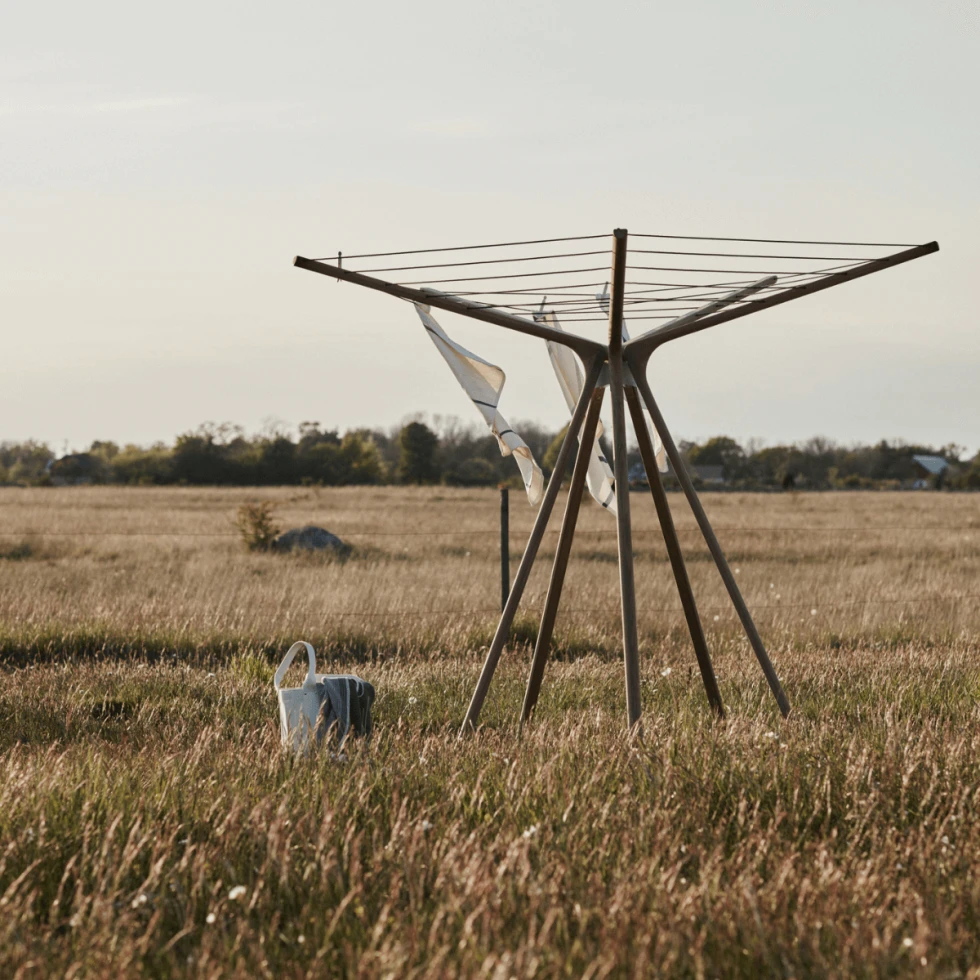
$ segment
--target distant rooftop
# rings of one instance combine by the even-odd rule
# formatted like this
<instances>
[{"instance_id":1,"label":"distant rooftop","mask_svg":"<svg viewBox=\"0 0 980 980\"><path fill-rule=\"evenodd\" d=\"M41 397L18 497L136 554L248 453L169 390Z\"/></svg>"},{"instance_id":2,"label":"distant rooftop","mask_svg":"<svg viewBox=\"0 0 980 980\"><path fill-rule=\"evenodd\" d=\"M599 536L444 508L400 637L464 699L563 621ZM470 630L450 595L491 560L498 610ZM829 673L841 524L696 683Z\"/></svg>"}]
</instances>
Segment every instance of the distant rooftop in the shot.
<instances>
[{"instance_id":1,"label":"distant rooftop","mask_svg":"<svg viewBox=\"0 0 980 980\"><path fill-rule=\"evenodd\" d=\"M949 464L944 458L933 455L913 455L911 459L932 475L940 475L948 468Z\"/></svg>"}]
</instances>

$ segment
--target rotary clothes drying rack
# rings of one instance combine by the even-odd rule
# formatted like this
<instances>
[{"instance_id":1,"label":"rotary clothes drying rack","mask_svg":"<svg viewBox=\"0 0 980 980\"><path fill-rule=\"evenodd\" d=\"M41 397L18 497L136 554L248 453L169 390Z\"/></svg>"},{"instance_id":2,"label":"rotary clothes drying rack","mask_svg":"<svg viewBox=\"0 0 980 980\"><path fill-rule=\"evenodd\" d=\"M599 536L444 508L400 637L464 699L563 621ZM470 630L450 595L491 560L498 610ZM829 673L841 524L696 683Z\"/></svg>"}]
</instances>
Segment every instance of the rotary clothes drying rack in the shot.
<instances>
[{"instance_id":1,"label":"rotary clothes drying rack","mask_svg":"<svg viewBox=\"0 0 980 980\"><path fill-rule=\"evenodd\" d=\"M722 717L724 708L657 461L653 439L643 414L644 405L782 714L789 715L789 702L649 384L647 370L652 354L666 343L938 251L937 242L913 246L884 243L775 240L650 234L633 236L643 247L627 250L628 231L616 228L612 236L611 270L596 264L607 250L595 246L604 235L320 258L295 257L297 267L562 345L577 354L584 367L584 382L460 731L474 730L570 461L575 461L520 717L521 726L531 717L540 692L605 393L609 389L612 412L612 446L627 715L630 729L639 725L641 713L639 656L627 455L626 413L630 416L709 704ZM564 323L608 322L608 338L604 343L551 326L559 316ZM631 321L661 321L646 332L624 342L624 317ZM350 269L349 262L395 258L396 265ZM375 273L408 273L407 282L377 278ZM567 250L540 255L541 246L569 243ZM794 246L789 255L777 246Z\"/></svg>"}]
</instances>

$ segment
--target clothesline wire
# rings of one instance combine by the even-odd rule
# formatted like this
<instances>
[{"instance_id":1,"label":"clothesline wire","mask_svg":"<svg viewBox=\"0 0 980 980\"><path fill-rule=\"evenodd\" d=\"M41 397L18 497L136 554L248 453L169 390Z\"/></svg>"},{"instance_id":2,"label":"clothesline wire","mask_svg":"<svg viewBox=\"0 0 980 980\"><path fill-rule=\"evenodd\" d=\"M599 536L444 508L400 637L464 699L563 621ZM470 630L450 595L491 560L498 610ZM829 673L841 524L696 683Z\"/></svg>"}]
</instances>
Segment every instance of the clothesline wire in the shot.
<instances>
[{"instance_id":1,"label":"clothesline wire","mask_svg":"<svg viewBox=\"0 0 980 980\"><path fill-rule=\"evenodd\" d=\"M519 295L540 296L544 294L581 296L592 300L596 294L577 290L599 289L607 283L596 282L594 283L550 283L510 289L478 290L453 290L451 295L464 297L475 296L500 296ZM647 292L687 289L703 292L708 290L727 291L734 287L749 285L758 282L758 278L708 283L672 283L657 281L649 282L626 280L624 285L628 287L655 287L643 289ZM772 290L783 287L779 284L802 281L807 278L818 278L824 273L799 272L788 274L783 274L778 283L763 287L763 290ZM628 289L625 295L632 295Z\"/></svg>"},{"instance_id":2,"label":"clothesline wire","mask_svg":"<svg viewBox=\"0 0 980 980\"><path fill-rule=\"evenodd\" d=\"M701 268L679 267L657 267L634 265L627 265L627 270L648 271L668 271L693 273L730 274L756 274L756 270L736 269ZM845 263L810 272L799 270L758 270L758 276L769 275L814 275L818 273L830 273L834 271L858 266L867 263L863 260L858 262Z\"/></svg>"},{"instance_id":3,"label":"clothesline wire","mask_svg":"<svg viewBox=\"0 0 980 980\"><path fill-rule=\"evenodd\" d=\"M699 275L735 274L759 278L746 280L749 284L767 275L778 275L795 279L806 277L814 278L824 275L831 275L839 271L856 268L873 260L842 263L813 270L765 270L694 267L667 267L627 265L627 271L668 271ZM441 279L407 281L400 284L408 286L420 286L461 283L470 283L533 278L545 276L563 276L578 275L606 271L604 267L585 268L514 273L505 273L483 276L469 276ZM695 283L691 283L692 288L708 288ZM627 284L638 285L654 285L628 281ZM569 282L568 286L583 285Z\"/></svg>"},{"instance_id":4,"label":"clothesline wire","mask_svg":"<svg viewBox=\"0 0 980 980\"><path fill-rule=\"evenodd\" d=\"M609 254L605 250L558 253L540 255L421 264L395 267L375 267L356 270L361 273L376 273L491 265L510 264L592 256ZM868 261L868 256L806 255L792 255L718 252L685 251L629 249L629 255L666 255L733 258L756 260L801 261L816 261L861 262Z\"/></svg>"},{"instance_id":5,"label":"clothesline wire","mask_svg":"<svg viewBox=\"0 0 980 980\"><path fill-rule=\"evenodd\" d=\"M517 295L540 296L544 294L575 296L591 299L596 295L591 292L579 292L578 289L587 290L604 286L608 283L596 282L594 283L562 284L535 284L533 288L528 287L493 290L454 290L452 295L460 297L479 296L508 296ZM625 281L625 286L658 287L654 289L645 289L644 292L657 292L681 289L693 289L701 293L708 290L724 290L739 286L750 285L759 280L753 279L746 279L713 283L678 283ZM795 274L790 276L784 276L779 282L796 281L805 274ZM780 288L777 283L763 288L769 290ZM636 295L627 290L625 296Z\"/></svg>"},{"instance_id":6,"label":"clothesline wire","mask_svg":"<svg viewBox=\"0 0 980 980\"><path fill-rule=\"evenodd\" d=\"M553 254L541 256L526 256L502 259L475 260L459 262L449 262L395 267L362 269L357 271L361 273L396 272L423 269L433 269L472 266L506 264L513 264L524 262L602 255L607 255L607 250ZM824 258L836 258L831 255Z\"/></svg>"},{"instance_id":7,"label":"clothesline wire","mask_svg":"<svg viewBox=\"0 0 980 980\"><path fill-rule=\"evenodd\" d=\"M342 257L351 260L370 258L378 258L417 254L429 254L443 252L451 252L555 243L560 242L594 240L602 238L609 238L608 233L600 234L520 241L504 242L476 245L470 245L408 250L377 253L362 253ZM314 259L314 261L336 261L337 254Z\"/></svg>"},{"instance_id":8,"label":"clothesline wire","mask_svg":"<svg viewBox=\"0 0 980 980\"><path fill-rule=\"evenodd\" d=\"M824 261L828 260L851 261L868 261L868 256L806 255L769 254L689 251L629 249L627 254L651 254L735 258L794 260L813 260Z\"/></svg>"},{"instance_id":9,"label":"clothesline wire","mask_svg":"<svg viewBox=\"0 0 980 980\"><path fill-rule=\"evenodd\" d=\"M671 307L676 310L696 309L695 301L705 302L716 298L733 286L752 284L756 279L715 284L644 284L649 286L658 285L657 290L644 290L671 293L663 297L643 295L635 290L626 292L625 303L634 313L645 304L687 303L692 305ZM469 291L455 295L496 297L522 295L549 300L551 296L572 295L582 299L545 301L545 309L563 307L562 318L569 320L576 319L576 314L596 312L600 308L589 293L570 293L541 286L534 289L491 291ZM777 291L818 279L827 271L811 273L784 274L778 282L762 288L754 297L736 301L733 306L746 304L756 301L761 293ZM483 305L487 308L505 309L528 312L539 312L541 301L520 304L493 302L488 299ZM694 289L692 293L682 294L675 291L681 289ZM645 285L629 281L633 285Z\"/></svg>"},{"instance_id":10,"label":"clothesline wire","mask_svg":"<svg viewBox=\"0 0 980 980\"><path fill-rule=\"evenodd\" d=\"M677 240L746 242L766 244L817 245L851 247L897 248L914 248L917 243L852 242L848 241L799 240L727 237L723 236L705 236L673 235L631 232L629 238L651 238Z\"/></svg>"},{"instance_id":11,"label":"clothesline wire","mask_svg":"<svg viewBox=\"0 0 980 980\"><path fill-rule=\"evenodd\" d=\"M675 235L655 233L630 233L630 238L645 238L686 241L740 242L762 244L810 245L839 247L902 248L914 247L915 243L900 243L774 239L722 236ZM518 241L500 242L482 244L354 254L342 258L350 260L465 251L557 243L562 242L596 240L610 237L607 233L599 234ZM318 257L315 261L334 261L338 256L334 255Z\"/></svg>"},{"instance_id":12,"label":"clothesline wire","mask_svg":"<svg viewBox=\"0 0 980 980\"><path fill-rule=\"evenodd\" d=\"M539 295L544 301L544 311L560 309L561 318L570 322L577 319L580 314L605 311L601 305L588 294L577 294L580 299L551 300L551 296L564 295L559 292L542 289L536 290L484 293L471 292L465 295L489 297L523 295L535 298L525 303L507 303L488 300L482 303L481 307L537 314L541 309L541 301L535 300ZM696 310L706 302L719 298L731 284L724 287L692 287L698 291L687 294L672 291L666 296L651 296L629 291L624 298L624 304L631 312L632 319L647 304L684 304L670 306L658 305L657 309L672 309L676 311ZM804 283L815 277L790 276L782 278L779 283L762 288L754 296L734 301L732 307L746 305L756 301L761 293L781 290Z\"/></svg>"},{"instance_id":13,"label":"clothesline wire","mask_svg":"<svg viewBox=\"0 0 980 980\"><path fill-rule=\"evenodd\" d=\"M467 277L448 279L425 280L405 282L400 284L407 286L422 286L436 284L511 279L516 279L543 276L568 275L607 271L605 267L592 267L592 268L557 270L551 270L540 272L533 272Z\"/></svg>"}]
</instances>

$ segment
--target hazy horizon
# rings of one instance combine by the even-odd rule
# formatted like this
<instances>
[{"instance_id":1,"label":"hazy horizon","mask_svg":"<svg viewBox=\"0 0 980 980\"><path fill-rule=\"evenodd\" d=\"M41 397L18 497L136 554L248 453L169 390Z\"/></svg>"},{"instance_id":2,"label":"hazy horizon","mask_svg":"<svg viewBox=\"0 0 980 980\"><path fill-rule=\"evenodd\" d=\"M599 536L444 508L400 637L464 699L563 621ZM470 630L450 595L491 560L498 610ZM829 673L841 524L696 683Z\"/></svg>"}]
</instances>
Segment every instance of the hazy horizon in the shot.
<instances>
[{"instance_id":1,"label":"hazy horizon","mask_svg":"<svg viewBox=\"0 0 980 980\"><path fill-rule=\"evenodd\" d=\"M822 435L843 444L889 440L980 449L980 347L976 340L980 253L975 228L980 209L980 15L970 2L829 4L814 8L708 2L681 5L457 4L427 0L419 5L234 5L170 4L165 11L119 3L22 5L8 13L0 48L0 337L0 440L34 439L84 450L94 438L149 445L212 420L232 420L254 433L270 417L342 429L389 427L415 411L478 420L407 304L293 269L291 257L601 233L621 225L633 231L777 238L940 243L940 253L687 339L657 354L651 376L674 437L700 440L716 434L783 444ZM505 368L502 413L557 428L568 419L543 344L446 315L453 337Z\"/></svg>"},{"instance_id":2,"label":"hazy horizon","mask_svg":"<svg viewBox=\"0 0 980 980\"><path fill-rule=\"evenodd\" d=\"M367 430L393 438L408 422L421 421L439 435L440 439L446 438L450 430L461 431L472 437L493 438L482 420L478 421L451 413L430 415L424 412L409 412L397 421L389 424L336 427L319 420L302 420L298 422L269 417L252 430L229 419L212 419L162 438L142 443L127 443L104 434L84 445L46 443L59 456L89 451L93 442L113 442L121 449L128 445L136 445L145 450L159 444L173 446L177 437L200 432L210 427L216 430L225 428L225 439L240 435L247 439L284 435L295 442L300 438L299 425L309 422L319 422L322 431L336 430L341 437L348 431ZM836 447L848 449L875 446L883 440L892 446L909 445L927 445L938 451L951 444L952 440L913 443L900 437L890 438L886 436L864 442L857 440L839 440L819 432L795 440L779 441L756 435L741 437L720 431L694 437L674 432L675 440L679 445L685 442L702 444L714 437L727 436L734 439L747 452L778 445L803 446L812 440L824 440ZM513 429L524 434L531 425L555 435L567 420L555 426L533 419L519 418L512 421ZM628 442L632 452L636 447L636 440L630 427ZM969 460L974 453L970 447L965 447L961 460ZM0 443L19 441L0 438Z\"/></svg>"}]
</instances>

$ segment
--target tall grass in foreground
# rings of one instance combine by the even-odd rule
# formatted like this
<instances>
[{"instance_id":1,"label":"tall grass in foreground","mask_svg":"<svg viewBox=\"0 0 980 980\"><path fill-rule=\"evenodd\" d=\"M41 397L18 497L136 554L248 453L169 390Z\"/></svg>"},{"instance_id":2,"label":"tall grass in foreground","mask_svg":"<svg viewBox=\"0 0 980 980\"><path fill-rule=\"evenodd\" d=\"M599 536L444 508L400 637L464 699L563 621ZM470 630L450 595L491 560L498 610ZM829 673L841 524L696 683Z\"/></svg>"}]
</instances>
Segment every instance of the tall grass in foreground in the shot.
<instances>
[{"instance_id":1,"label":"tall grass in foreground","mask_svg":"<svg viewBox=\"0 0 980 980\"><path fill-rule=\"evenodd\" d=\"M719 664L731 717L714 721L686 670L652 665L644 673L645 737L624 739L620 669L592 658L552 665L536 724L518 742L513 723L527 657L503 665L485 730L459 743L455 733L478 666L473 662L387 663L364 671L380 690L373 742L349 746L343 758L294 759L280 753L268 662L247 656L218 671L141 663L45 666L8 673L0 699L3 778L0 793L0 976L278 977L619 976L976 976L980 941L980 716L975 646L942 653L919 650L796 654L784 665L797 715L781 724L759 679Z\"/></svg>"}]
</instances>

